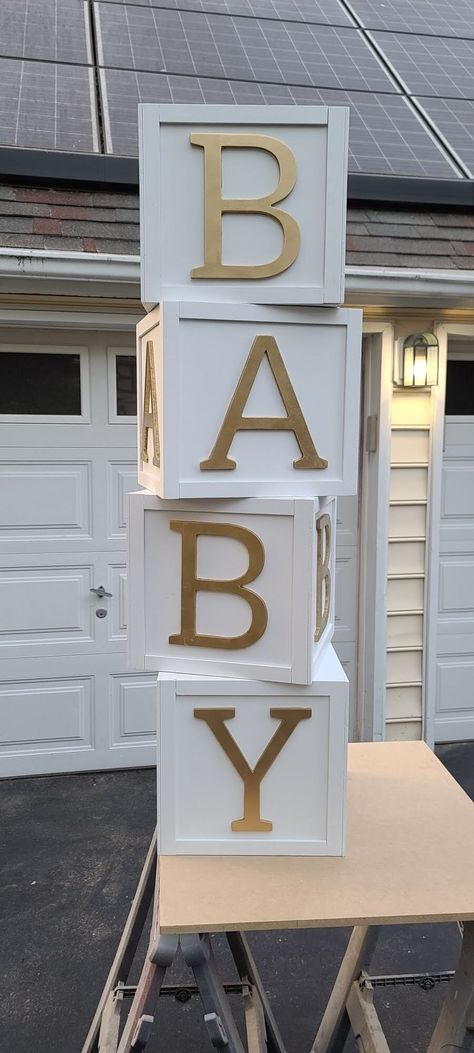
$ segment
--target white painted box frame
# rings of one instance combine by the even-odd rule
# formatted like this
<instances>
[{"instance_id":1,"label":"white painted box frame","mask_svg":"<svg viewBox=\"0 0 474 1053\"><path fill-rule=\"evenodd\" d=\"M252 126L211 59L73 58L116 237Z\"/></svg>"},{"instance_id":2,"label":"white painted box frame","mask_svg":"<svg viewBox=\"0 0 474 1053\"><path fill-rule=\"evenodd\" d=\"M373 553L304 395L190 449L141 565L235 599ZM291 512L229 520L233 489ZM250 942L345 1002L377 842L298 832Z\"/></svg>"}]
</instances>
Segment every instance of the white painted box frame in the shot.
<instances>
[{"instance_id":1,"label":"white painted box frame","mask_svg":"<svg viewBox=\"0 0 474 1053\"><path fill-rule=\"evenodd\" d=\"M317 675L318 665L334 632L335 540L336 500L300 499L248 499L237 501L164 501L145 491L129 494L128 619L129 662L132 668L212 676L243 677L287 683L309 684ZM185 524L212 524L219 533L206 537L200 534L196 541L195 578L228 581L246 573L251 561L246 539L228 535L228 526L252 535L264 556L259 572L245 582L266 609L267 618L262 633L242 646L228 648L207 643L170 642L170 636L183 635L182 582L182 558ZM246 596L211 590L203 592L197 589L193 596L196 631L212 640L221 637L240 637L256 624Z\"/></svg>"},{"instance_id":2,"label":"white painted box frame","mask_svg":"<svg viewBox=\"0 0 474 1053\"><path fill-rule=\"evenodd\" d=\"M357 309L327 308L301 308L166 302L144 318L137 326L138 482L164 499L196 497L330 496L357 493L358 475L361 335L363 313ZM226 455L235 468L216 468L209 465L225 428L231 434ZM258 427L252 429L230 423L230 407L240 398L241 406L237 413L242 423L253 417ZM275 417L288 422L294 415L299 421L294 430L274 429L270 426ZM153 428L151 384L156 388L156 420ZM294 467L309 449L311 467ZM288 383L285 403L281 394L281 383Z\"/></svg>"},{"instance_id":3,"label":"white painted box frame","mask_svg":"<svg viewBox=\"0 0 474 1053\"><path fill-rule=\"evenodd\" d=\"M341 304L344 299L344 279L349 109L344 107L310 106L269 106L140 104L139 108L140 167L141 297L147 311L166 299L189 299L265 303L310 304ZM275 276L240 279L190 277L193 269L200 270L204 260L204 149L191 145L190 134L214 133L268 136L292 152L297 174L293 190L274 202L297 221L300 232L300 248L293 263ZM282 163L263 148L226 150L233 156L222 161L223 201L271 196L282 175ZM224 265L256 267L278 257L282 240L278 223L264 215L245 216L240 212L237 222L222 227Z\"/></svg>"},{"instance_id":4,"label":"white painted box frame","mask_svg":"<svg viewBox=\"0 0 474 1053\"><path fill-rule=\"evenodd\" d=\"M182 854L277 855L343 855L345 850L345 820L348 712L348 682L331 646L326 649L318 680L303 688L263 682L160 674L158 680L158 823L160 854ZM232 758L232 743L218 740L211 726L216 717L217 710L218 729L224 725L242 756L248 789ZM290 734L279 742L280 749L259 782L257 763L265 770L264 753L274 735L286 727ZM247 826L258 826L254 814L272 827L263 831L235 829L245 816ZM249 774L257 773L257 809L255 799L255 784L248 785Z\"/></svg>"}]
</instances>

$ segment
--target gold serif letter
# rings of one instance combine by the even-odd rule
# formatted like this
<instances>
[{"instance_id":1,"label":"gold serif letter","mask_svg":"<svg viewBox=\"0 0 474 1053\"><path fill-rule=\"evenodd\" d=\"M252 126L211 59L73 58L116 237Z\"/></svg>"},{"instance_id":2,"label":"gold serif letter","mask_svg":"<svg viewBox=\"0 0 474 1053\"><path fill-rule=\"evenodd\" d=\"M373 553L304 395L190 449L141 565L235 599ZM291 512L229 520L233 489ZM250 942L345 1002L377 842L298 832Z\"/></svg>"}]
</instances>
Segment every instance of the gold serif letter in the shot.
<instances>
[{"instance_id":1,"label":"gold serif letter","mask_svg":"<svg viewBox=\"0 0 474 1053\"><path fill-rule=\"evenodd\" d=\"M273 829L272 821L262 819L260 815L260 793L261 783L298 724L311 717L311 710L307 708L290 709L280 708L270 708L271 718L280 720L279 725L270 741L265 748L252 770L226 725L226 721L235 717L235 708L227 709L194 709L194 718L205 721L244 783L244 799L243 818L231 822L231 831L268 832Z\"/></svg>"},{"instance_id":2,"label":"gold serif letter","mask_svg":"<svg viewBox=\"0 0 474 1053\"><path fill-rule=\"evenodd\" d=\"M329 462L319 456L316 449L274 336L259 335L254 341L228 408L214 446L208 458L200 463L201 470L235 470L236 462L227 456L236 431L245 430L292 431L301 451L301 457L293 462L294 469L326 469ZM262 361L265 355L286 410L286 417L244 417L243 412Z\"/></svg>"},{"instance_id":3,"label":"gold serif letter","mask_svg":"<svg viewBox=\"0 0 474 1053\"><path fill-rule=\"evenodd\" d=\"M265 556L263 544L256 534L236 524L211 522L170 521L170 529L182 534L181 607L181 632L169 637L169 643L230 650L245 648L259 640L265 631L268 618L266 606L262 598L245 586L257 578L264 566ZM245 600L250 608L252 617L249 628L239 636L229 637L200 634L196 627L196 603L198 591L232 594ZM199 536L207 536L232 538L244 545L248 553L248 569L240 576L233 579L206 579L197 577L197 542Z\"/></svg>"},{"instance_id":4,"label":"gold serif letter","mask_svg":"<svg viewBox=\"0 0 474 1053\"><path fill-rule=\"evenodd\" d=\"M315 642L319 641L328 621L330 608L332 587L330 566L331 550L331 520L328 514L323 514L317 521L316 527L317 535L317 571L316 594L316 621ZM324 593L324 606L323 603L323 591Z\"/></svg>"},{"instance_id":5,"label":"gold serif letter","mask_svg":"<svg viewBox=\"0 0 474 1053\"><path fill-rule=\"evenodd\" d=\"M146 344L144 388L142 423L142 459L145 463L149 461L148 447L149 443L149 432L152 431L153 439L153 463L156 467L160 467L160 451L157 396L153 342L149 340Z\"/></svg>"},{"instance_id":6,"label":"gold serif letter","mask_svg":"<svg viewBox=\"0 0 474 1053\"><path fill-rule=\"evenodd\" d=\"M296 220L288 213L274 206L285 199L293 189L296 181L297 169L294 154L284 142L266 135L242 133L191 133L190 143L204 150L204 265L191 269L191 277L201 279L258 279L271 277L287 270L294 263L300 248L300 231ZM269 217L280 225L283 235L283 246L279 256L267 263L247 265L222 263L222 218L226 214L257 214ZM279 179L277 187L267 195L259 198L222 199L222 150L226 148L257 149L265 151L275 157L279 170Z\"/></svg>"}]
</instances>

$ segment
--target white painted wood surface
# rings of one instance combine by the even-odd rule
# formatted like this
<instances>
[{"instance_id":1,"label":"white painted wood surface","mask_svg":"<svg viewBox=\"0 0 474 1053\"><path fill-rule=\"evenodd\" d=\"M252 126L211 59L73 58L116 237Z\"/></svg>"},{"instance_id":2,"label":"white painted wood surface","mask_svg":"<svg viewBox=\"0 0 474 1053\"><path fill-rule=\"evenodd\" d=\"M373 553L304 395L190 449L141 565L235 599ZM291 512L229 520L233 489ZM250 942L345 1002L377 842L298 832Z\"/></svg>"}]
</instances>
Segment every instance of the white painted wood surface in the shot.
<instances>
[{"instance_id":1,"label":"white painted wood surface","mask_svg":"<svg viewBox=\"0 0 474 1053\"><path fill-rule=\"evenodd\" d=\"M72 420L64 415L0 417L0 625L0 764L2 775L25 775L150 764L154 762L155 708L155 675L130 670L126 656L126 494L136 487L135 418L116 416L115 370L107 369L116 353L134 355L133 333L52 330L36 328L4 332L0 344L0 366L2 352L80 353L83 415ZM90 589L102 584L113 595L98 601ZM107 617L98 619L94 611L101 606L107 610Z\"/></svg>"},{"instance_id":2,"label":"white painted wood surface","mask_svg":"<svg viewBox=\"0 0 474 1053\"><path fill-rule=\"evenodd\" d=\"M158 785L160 849L161 855L343 855L344 837L348 695L347 680L332 648L327 647L317 680L304 688L259 681L176 676L160 672L158 683L159 707L159 730ZM243 781L205 721L194 716L195 710L230 710L235 715L226 722L229 731L252 769L278 727L278 719L270 716L270 709L308 710L310 716L299 722L261 782L260 817L271 822L274 829L263 832L232 831L231 823L243 816Z\"/></svg>"},{"instance_id":3,"label":"white painted wood surface","mask_svg":"<svg viewBox=\"0 0 474 1053\"><path fill-rule=\"evenodd\" d=\"M276 303L337 304L344 300L344 262L347 168L348 110L342 107L284 106L196 106L147 104L140 107L140 188L142 267L142 301L148 309L165 300L193 299L209 301ZM300 250L290 268L269 278L225 279L193 279L190 272L204 263L204 174L203 149L190 143L190 134L201 132L233 133L272 137L292 151L296 166L296 182L293 189L276 207L291 214L300 228ZM266 215L225 215L223 221L223 263L257 266L277 258L282 248L282 232L278 223ZM223 198L258 198L272 193L279 183L279 167L274 156L261 148L223 149L222 172Z\"/></svg>"},{"instance_id":4,"label":"white painted wood surface","mask_svg":"<svg viewBox=\"0 0 474 1053\"><path fill-rule=\"evenodd\" d=\"M138 431L138 474L140 483L162 498L184 497L330 496L356 493L358 478L361 332L362 316L359 310L291 308L168 302L151 313L137 326L138 400L141 416ZM227 454L236 464L235 469L206 469L204 464L209 459L256 338L267 337L274 339L318 456L329 462L326 468L294 468L302 454L293 430L237 430ZM268 358L264 354L243 410L243 417L288 417ZM147 433L148 461L143 458L143 414L147 347L154 356L160 441L159 466L155 466L152 435Z\"/></svg>"},{"instance_id":5,"label":"white painted wood surface","mask_svg":"<svg viewBox=\"0 0 474 1053\"><path fill-rule=\"evenodd\" d=\"M143 490L130 495L128 591L129 651L132 666L149 670L258 678L281 682L307 684L317 675L318 663L334 631L334 591L332 587L328 621L320 641L316 642L317 519L326 514L334 525L335 502L315 499L246 499L239 501L195 501L165 502ZM182 625L182 536L169 524L173 523L213 523L220 532L230 524L256 535L264 549L263 569L256 579L246 584L264 601L268 614L268 622L262 636L249 645L224 649L216 646L169 643L169 637L179 633ZM197 629L199 633L216 637L237 637L246 632L251 622L250 606L245 598L227 593L200 590L197 595ZM197 550L197 577L215 580L236 578L248 570L249 554L245 542L237 538L200 536ZM332 544L330 558L331 581L334 585L335 548Z\"/></svg>"}]
</instances>

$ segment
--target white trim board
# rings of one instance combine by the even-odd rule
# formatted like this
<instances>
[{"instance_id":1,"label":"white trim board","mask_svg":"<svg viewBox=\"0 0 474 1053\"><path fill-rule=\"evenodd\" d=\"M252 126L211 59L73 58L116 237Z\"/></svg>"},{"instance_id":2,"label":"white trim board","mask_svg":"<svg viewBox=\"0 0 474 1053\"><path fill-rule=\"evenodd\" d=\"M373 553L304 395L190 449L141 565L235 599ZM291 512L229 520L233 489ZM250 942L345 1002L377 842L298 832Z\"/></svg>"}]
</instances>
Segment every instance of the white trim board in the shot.
<instances>
[{"instance_id":1,"label":"white trim board","mask_svg":"<svg viewBox=\"0 0 474 1053\"><path fill-rule=\"evenodd\" d=\"M95 294L106 291L107 295L140 298L140 257L136 255L70 252L55 250L15 249L0 247L0 290L22 292L33 291L60 293L59 284L64 293ZM450 306L474 309L474 275L472 271L421 270L410 268L384 268L347 266L345 270L346 304L382 304L388 306L435 306L439 309Z\"/></svg>"}]
</instances>

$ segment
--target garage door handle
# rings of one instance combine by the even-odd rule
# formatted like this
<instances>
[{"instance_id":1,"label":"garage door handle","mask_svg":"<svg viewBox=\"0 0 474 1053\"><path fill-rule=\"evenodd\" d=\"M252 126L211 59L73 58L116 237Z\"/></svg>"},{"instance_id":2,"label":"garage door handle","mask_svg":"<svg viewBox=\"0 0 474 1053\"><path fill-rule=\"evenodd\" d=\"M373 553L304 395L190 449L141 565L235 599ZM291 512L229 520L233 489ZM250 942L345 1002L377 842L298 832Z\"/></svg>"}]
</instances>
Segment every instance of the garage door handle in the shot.
<instances>
[{"instance_id":1,"label":"garage door handle","mask_svg":"<svg viewBox=\"0 0 474 1053\"><path fill-rule=\"evenodd\" d=\"M103 585L99 585L98 587L94 587L89 590L94 593L99 600L106 596L111 598L112 593L106 591Z\"/></svg>"}]
</instances>

